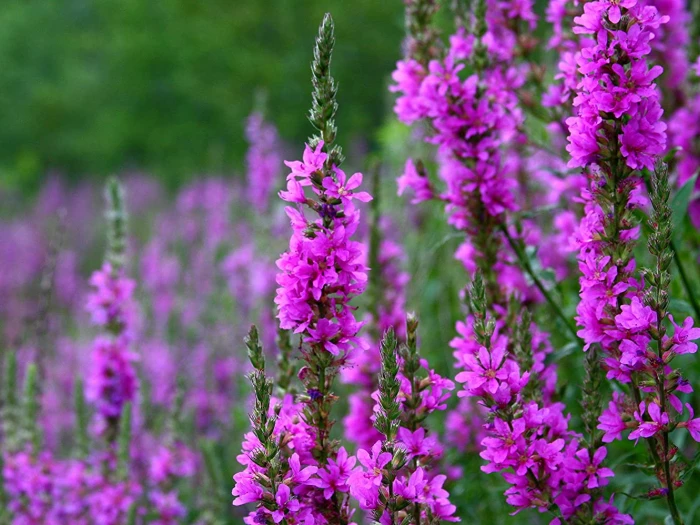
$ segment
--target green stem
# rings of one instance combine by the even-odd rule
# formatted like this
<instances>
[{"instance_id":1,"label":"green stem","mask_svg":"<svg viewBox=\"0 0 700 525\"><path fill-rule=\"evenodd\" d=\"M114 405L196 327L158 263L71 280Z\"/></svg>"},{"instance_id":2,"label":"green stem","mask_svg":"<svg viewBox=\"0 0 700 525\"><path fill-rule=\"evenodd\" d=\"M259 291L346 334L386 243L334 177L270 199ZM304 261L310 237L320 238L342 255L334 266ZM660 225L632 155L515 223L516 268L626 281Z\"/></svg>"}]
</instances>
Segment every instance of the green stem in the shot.
<instances>
[{"instance_id":1,"label":"green stem","mask_svg":"<svg viewBox=\"0 0 700 525\"><path fill-rule=\"evenodd\" d=\"M556 314L576 341L579 341L576 329L567 316L563 312L561 308L552 297L539 278L515 241L509 233L505 225L501 225L500 227L513 251L514 251L522 269L528 274L533 281L535 285L545 298L547 302L552 308Z\"/></svg>"},{"instance_id":2,"label":"green stem","mask_svg":"<svg viewBox=\"0 0 700 525\"><path fill-rule=\"evenodd\" d=\"M318 439L321 457L320 458L320 462L323 466L327 461L328 455L326 449L326 428L328 424L328 416L325 412L323 405L325 405L327 393L326 390L326 369L325 364L321 364L319 371L319 388L321 399L320 398L322 407L319 414Z\"/></svg>"},{"instance_id":3,"label":"green stem","mask_svg":"<svg viewBox=\"0 0 700 525\"><path fill-rule=\"evenodd\" d=\"M676 505L674 492L670 469L670 464L668 458L668 448L669 444L668 437L668 432L663 432L663 447L665 455L663 463L667 491L666 496L668 507L672 518L675 525L683 525L684 523L679 511Z\"/></svg>"},{"instance_id":4,"label":"green stem","mask_svg":"<svg viewBox=\"0 0 700 525\"><path fill-rule=\"evenodd\" d=\"M684 287L686 291L688 298L695 313L696 318L700 319L700 304L698 304L697 300L691 288L691 285L673 240L672 239L670 245L673 252L673 257Z\"/></svg>"},{"instance_id":5,"label":"green stem","mask_svg":"<svg viewBox=\"0 0 700 525\"><path fill-rule=\"evenodd\" d=\"M677 508L671 478L670 465L667 457L661 459L656 451L652 437L645 439L657 471L663 466L664 474L666 481L666 490L667 488L666 498L669 511L675 525L683 525L683 521ZM632 391L637 407L641 402L641 395L635 378L633 378L632 383L633 386ZM664 432L663 437L664 440L663 447L665 455L667 456L668 445L668 434Z\"/></svg>"}]
</instances>

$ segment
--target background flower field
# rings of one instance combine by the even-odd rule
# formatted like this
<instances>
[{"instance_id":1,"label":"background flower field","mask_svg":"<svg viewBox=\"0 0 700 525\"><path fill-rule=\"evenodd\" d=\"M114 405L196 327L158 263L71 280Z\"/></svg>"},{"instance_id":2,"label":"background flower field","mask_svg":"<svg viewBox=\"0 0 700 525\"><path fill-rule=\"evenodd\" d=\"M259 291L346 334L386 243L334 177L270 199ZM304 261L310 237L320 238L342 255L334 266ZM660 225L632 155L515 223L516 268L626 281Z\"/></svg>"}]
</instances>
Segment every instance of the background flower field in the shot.
<instances>
[{"instance_id":1,"label":"background flower field","mask_svg":"<svg viewBox=\"0 0 700 525\"><path fill-rule=\"evenodd\" d=\"M1 114L6 116L0 143L0 365L2 473L0 523L162 524L315 523L386 523L700 523L697 398L700 370L695 353L700 295L697 172L700 162L700 15L681 0L378 2L239 2L85 3L68 1L36 6L12 0L0 12ZM523 466L501 449L502 423L514 437L519 420L527 427ZM258 434L267 417L274 417L268 444ZM271 406L265 406L266 376L274 379ZM424 499L410 490L425 474ZM271 456L260 464L255 459L260 444ZM319 432L309 443L297 436Z\"/></svg>"}]
</instances>

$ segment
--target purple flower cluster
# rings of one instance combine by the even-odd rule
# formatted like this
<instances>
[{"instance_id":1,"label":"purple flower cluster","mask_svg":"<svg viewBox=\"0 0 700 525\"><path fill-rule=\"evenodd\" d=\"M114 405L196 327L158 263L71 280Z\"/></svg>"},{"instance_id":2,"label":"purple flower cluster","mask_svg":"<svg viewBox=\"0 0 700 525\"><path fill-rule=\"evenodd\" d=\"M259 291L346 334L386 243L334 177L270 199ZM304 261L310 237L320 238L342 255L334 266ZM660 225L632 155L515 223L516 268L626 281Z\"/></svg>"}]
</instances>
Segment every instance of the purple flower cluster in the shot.
<instances>
[{"instance_id":1,"label":"purple flower cluster","mask_svg":"<svg viewBox=\"0 0 700 525\"><path fill-rule=\"evenodd\" d=\"M673 322L674 336L662 336L656 353L650 344L657 340L660 320L656 311L645 303L645 282L634 277L635 263L631 250L639 236L639 228L631 219L630 212L645 203L639 178L631 171L615 173L616 167L605 165L594 167L589 189L584 192L586 212L575 238L580 250L579 257L581 292L577 321L582 328L579 333L589 347L595 343L602 349L608 378L632 385L634 390L645 375L653 382L667 376L663 388L670 404L679 414L683 412L683 403L673 392L690 392L693 388L669 367L675 356L696 351L697 347L691 341L700 337L700 329L693 328L693 318L687 318L681 327ZM597 30L600 44L584 50L580 70L584 77L583 83L594 82L610 90L607 94L597 90L578 97L590 102L615 99L632 119L623 123L622 114L610 109L603 113L607 119L605 135L596 131L605 121L600 116L594 124L580 116L586 112L585 105L579 106L579 119L572 119L572 136L576 136L582 126L589 126L587 134L608 145L608 154L624 157L628 168L652 167L654 157L663 152L665 126L660 120L659 94L651 80L660 73L660 66L649 68L644 57L650 53L649 41L653 36L652 29L656 29L669 17L661 17L653 7L642 7L632 0L623 5L626 27L605 28L601 20L608 6L603 1L586 4L584 16L577 20L581 31ZM619 438L623 429L632 428L630 439L649 438L671 428L669 415L658 409L666 403L657 397L655 389L642 389L642 395L650 395L631 408L619 410L625 404L619 394L601 418L601 429L605 431L605 442ZM625 148L631 124L636 120L637 148L632 159L630 150ZM597 148L594 153L579 158L585 167L601 161L606 152ZM619 82L610 82L611 77L602 72L608 68L617 69ZM619 25L621 19L608 13L609 21ZM624 71L614 67L621 62L629 64ZM617 205L609 197L612 192L616 193ZM606 49L600 43L609 42ZM689 426L686 421L678 426Z\"/></svg>"},{"instance_id":2,"label":"purple flower cluster","mask_svg":"<svg viewBox=\"0 0 700 525\"><path fill-rule=\"evenodd\" d=\"M430 477L422 467L418 467L412 472L398 477L392 482L391 493L394 497L399 498L407 505L413 504L422 509L420 519L425 520L458 521L453 515L456 509L448 500L449 493L442 487L447 477L443 475L437 475ZM360 450L357 457L361 465L350 477L351 494L358 500L361 509L369 511L376 511L389 496L389 490L382 486L382 472L392 459L392 454L385 452L381 452L381 441L372 446L371 454L365 450ZM393 521L385 510L377 521L383 525L395 525L401 522ZM421 440L419 446L426 447L426 442Z\"/></svg>"},{"instance_id":3,"label":"purple flower cluster","mask_svg":"<svg viewBox=\"0 0 700 525\"><path fill-rule=\"evenodd\" d=\"M666 124L661 121L662 111L655 80L664 70L659 66L649 67L646 57L651 53L650 41L655 37L653 31L669 20L667 16L661 16L654 7L637 5L637 0L626 0L622 2L597 1L585 3L583 14L575 19L574 33L594 35L594 40L586 41L577 60L578 70L582 77L577 86L577 95L574 101L577 114L567 120L570 134L567 149L571 155L569 167L586 167L604 157L620 153L626 165L632 169L653 168L655 157L663 153L666 145ZM604 140L610 124L614 125L615 141ZM626 14L623 20L621 10Z\"/></svg>"},{"instance_id":4,"label":"purple flower cluster","mask_svg":"<svg viewBox=\"0 0 700 525\"><path fill-rule=\"evenodd\" d=\"M449 223L469 235L455 255L471 275L478 269L487 276L490 292L498 302L503 302L506 296L515 293L528 300L541 301L541 295L530 286L515 262L515 255L501 246L505 243L502 229L507 226L507 215L520 209L523 203L514 197L523 180L529 180L530 168L522 157L528 141L523 132L524 114L518 96L527 81L528 68L515 57L528 53L532 43L524 34L534 28L536 19L531 2L487 1L483 36L460 28L452 35L443 58L431 60L426 67L411 57L399 62L393 76L395 83L390 89L399 94L394 108L399 120L407 124L425 121L431 126L425 141L437 145L438 174L445 186L441 193L419 164L409 159L398 182L399 194L410 188L414 194L413 203L434 199L444 201ZM525 237L512 229L510 236L528 246L541 239L534 224L527 224L534 234ZM546 263L562 265L555 257Z\"/></svg>"},{"instance_id":5,"label":"purple flower cluster","mask_svg":"<svg viewBox=\"0 0 700 525\"><path fill-rule=\"evenodd\" d=\"M480 76L474 73L462 81L460 73L473 52L474 44L473 37L460 32L452 37L447 55L443 60L432 60L426 72L419 63L410 59L400 62L393 76L395 83L391 90L401 93L394 108L400 120L407 124L426 119L431 123L434 133L428 140L438 145L441 165L440 175L446 185L446 190L440 197L445 201L450 223L459 229L472 230L477 228L479 210L495 217L515 207L512 194L512 164L501 152L502 146L512 138L523 118L514 93L524 82L523 75L515 68L489 68ZM405 173L399 180L400 190L410 186L416 193L415 201L425 200L433 195L426 179L416 172L413 162L408 162Z\"/></svg>"},{"instance_id":6,"label":"purple flower cluster","mask_svg":"<svg viewBox=\"0 0 700 525\"><path fill-rule=\"evenodd\" d=\"M332 400L329 391L338 369L362 343L357 334L364 323L356 321L350 301L365 290L367 278L363 244L352 239L359 225L360 215L353 201L368 202L372 198L367 192L357 191L362 182L362 174L357 173L349 177L331 160L332 156L324 150L324 141L317 140L313 148L307 144L301 161L285 162L291 171L287 178L287 190L279 193L281 200L297 205L286 207L286 214L291 219L292 233L288 250L276 261L278 266L276 303L280 328L301 334L302 356L306 363L299 375L307 391L301 403L286 395L275 412L274 429L265 447L276 447L278 457L263 459L259 456L261 433L247 434L238 460L246 469L234 476L234 505L257 503L257 509L246 517L246 523L280 523L312 525L347 521L353 513L349 501L347 480L357 460L344 449L330 442L328 436L332 421L329 417ZM310 210L318 217L312 220L307 219L304 207ZM258 477L267 473L269 485L261 484ZM330 28L327 17L321 30Z\"/></svg>"},{"instance_id":7,"label":"purple flower cluster","mask_svg":"<svg viewBox=\"0 0 700 525\"><path fill-rule=\"evenodd\" d=\"M631 247L639 235L639 229L630 218L631 211L644 205L646 201L641 192L640 179L631 171L641 167L653 168L654 157L663 152L665 141L665 124L659 121L661 113L658 91L652 81L662 71L658 65L650 69L645 58L652 51L648 43L653 37L652 29L664 21L652 7L639 7L634 0L624 5L626 28L618 28L621 20L614 11L615 25L609 29L602 21L608 7L605 2L586 3L584 15L576 19L578 32L597 31L599 44L583 48L579 64L584 92L579 95L579 115L569 120L571 133L569 149L577 166L591 167L590 185L583 193L585 214L573 240L579 250L579 267L581 271L581 300L577 309L577 322L582 328L579 332L587 347L597 342L605 353L608 376L629 382L632 369L628 368L628 356L623 363L620 342L627 329L615 327L618 319L631 319L633 315L644 310L639 298L645 284L634 279L635 262L631 255ZM599 102L616 100L620 110L632 116L623 120L621 111L608 109L592 120L588 117ZM633 152L625 147L630 135L630 129L634 129L639 148ZM602 162L606 155L613 155L611 164L619 159L623 166L609 166ZM607 198L613 191L622 209ZM584 142L590 146L583 155L578 145ZM585 85L598 86L591 93L585 90ZM627 307L621 304L626 297L633 303ZM616 81L607 71L616 70ZM620 62L630 64L621 70ZM633 347L626 344L629 353Z\"/></svg>"},{"instance_id":8,"label":"purple flower cluster","mask_svg":"<svg viewBox=\"0 0 700 525\"><path fill-rule=\"evenodd\" d=\"M575 31L596 34L596 41L582 49L578 64L582 78L577 99L578 115L569 119L571 164L588 169L589 184L582 194L585 210L580 226L573 238L579 250L580 292L577 321L588 352L593 344L602 351L602 364L608 377L625 385L626 394L617 391L599 418L598 429L604 432L602 441L608 443L621 438L624 431L631 430L627 438L636 442L641 438L648 440L655 471L675 522L679 520L673 490L683 484L678 465L672 461L677 452L668 436L674 428L687 428L694 439L700 438L696 430L698 423L690 406L688 420L683 420L684 405L678 394L692 392L692 386L670 365L676 356L695 352L698 348L692 341L700 337L700 331L689 316L680 327L667 312L668 277L670 226L670 211L664 212L665 203L659 201L658 187L651 193L656 215L652 227L658 230L649 239L649 249L657 261L657 270L644 270L641 278L635 277L636 263L632 253L641 231L632 214L647 204L639 171L643 168L653 169L657 157L665 152L666 124L661 121L660 92L652 81L663 72L660 66L649 67L648 57L664 23L670 20L654 7L629 0L614 6L607 2L594 2L584 5L584 15L576 19ZM667 333L665 323L667 316L673 328L673 336Z\"/></svg>"},{"instance_id":9,"label":"purple flower cluster","mask_svg":"<svg viewBox=\"0 0 700 525\"><path fill-rule=\"evenodd\" d=\"M356 459L348 455L343 447L339 450L335 459L330 459L326 467L320 470L312 453L315 446L316 432L301 416L303 405L294 401L293 396L287 395L278 403L279 411L272 435L275 440L284 444L281 450L283 457L280 461L282 482L274 494L267 493L255 478L266 473L253 459L253 454L260 449L260 442L252 432L245 434L241 454L236 458L245 469L234 475L233 504L238 505L274 501L274 505L263 505L245 517L244 522L251 525L273 522L278 523L284 518L288 524L319 525L329 523L317 509L328 506L328 499L349 492L347 481Z\"/></svg>"},{"instance_id":10,"label":"purple flower cluster","mask_svg":"<svg viewBox=\"0 0 700 525\"><path fill-rule=\"evenodd\" d=\"M357 334L362 324L356 320L349 303L353 297L363 292L367 281L366 268L361 262L363 250L361 242L350 240L358 227L359 212L352 203L354 199L364 202L371 200L369 193L353 191L362 183L362 175L358 172L348 179L343 171L333 165L329 170L325 165L328 157L321 142L313 149L306 145L303 161L285 162L292 171L288 177L287 191L280 192L280 198L299 206L285 208L294 231L288 249L277 262L280 272L277 277L278 288L275 301L279 309L280 327L304 334L304 342L321 348L334 356L345 357L358 343ZM319 215L318 219L309 222L299 205L306 205ZM319 201L307 197L305 190L309 186Z\"/></svg>"},{"instance_id":11,"label":"purple flower cluster","mask_svg":"<svg viewBox=\"0 0 700 525\"><path fill-rule=\"evenodd\" d=\"M149 479L154 485L149 492L148 496L156 517L153 522L158 525L177 525L185 517L187 510L179 498L178 491L174 484L179 480L194 476L196 468L194 455L184 443L179 442L169 446L162 445L151 458L149 468Z\"/></svg>"},{"instance_id":12,"label":"purple flower cluster","mask_svg":"<svg viewBox=\"0 0 700 525\"><path fill-rule=\"evenodd\" d=\"M546 379L539 387L543 400L541 404L526 397L525 389L529 382L541 380L554 373L543 366L545 351L539 350L533 356L534 365L531 371L523 371L514 357L507 351L508 337L499 331L498 324L487 345L479 344L472 318L458 325L460 336L452 342L459 366L464 369L455 379L465 386L458 396L477 398L486 413L485 436L481 442L482 450L481 455L488 463L481 469L485 472L501 472L504 478L511 486L505 493L507 502L520 510L534 507L543 513L553 505L558 507L565 522L577 516L597 515L595 508L604 505L609 515L604 523L633 523L629 517L619 513L598 496L597 489L606 485L614 472L600 465L607 452L603 447L592 453L579 442L580 437L569 429L569 416L564 415L564 404L549 401L554 384Z\"/></svg>"},{"instance_id":13,"label":"purple flower cluster","mask_svg":"<svg viewBox=\"0 0 700 525\"><path fill-rule=\"evenodd\" d=\"M275 184L276 179L281 167L282 158L279 153L279 139L275 127L265 121L261 113L255 112L249 116L246 125L246 138L249 144L249 148L246 154L247 183L247 196L250 203L261 212L267 211L271 191Z\"/></svg>"},{"instance_id":14,"label":"purple flower cluster","mask_svg":"<svg viewBox=\"0 0 700 525\"><path fill-rule=\"evenodd\" d=\"M5 455L3 473L4 488L8 496L8 509L13 515L12 523L18 525L31 525L35 524L56 525L68 523L79 525L89 525L97 523L105 525L119 525L125 523L131 509L140 495L141 489L136 484L112 480L104 473L101 464L93 465L81 461L56 459L47 451L35 457L24 451Z\"/></svg>"},{"instance_id":15,"label":"purple flower cluster","mask_svg":"<svg viewBox=\"0 0 700 525\"><path fill-rule=\"evenodd\" d=\"M135 282L125 276L123 269L114 269L111 264L105 263L101 269L94 272L90 279L91 291L87 299L87 308L95 325L106 329L112 332L127 335L133 327L134 307L132 296L135 288Z\"/></svg>"},{"instance_id":16,"label":"purple flower cluster","mask_svg":"<svg viewBox=\"0 0 700 525\"><path fill-rule=\"evenodd\" d=\"M125 277L123 269L115 269L107 262L102 269L94 272L90 280L93 289L87 299L87 307L95 324L106 329L108 335L100 336L94 341L92 353L91 370L87 380L87 397L97 409L96 431L101 434L108 431L108 439L112 440L116 437L114 432L125 404L134 401L138 387L138 381L133 364L139 357L128 349L133 336L134 310L132 299L135 282Z\"/></svg>"},{"instance_id":17,"label":"purple flower cluster","mask_svg":"<svg viewBox=\"0 0 700 525\"><path fill-rule=\"evenodd\" d=\"M605 360L609 368L608 376L624 383L631 383L636 378L648 377L652 383L665 376L664 388L668 403L679 416L684 412L684 405L677 393L691 393L693 389L677 370L673 370L670 365L675 356L697 353L697 345L692 341L700 339L700 328L695 328L692 317L687 317L681 326L676 324L672 316L668 316L674 329L672 335L664 335L661 339L661 347L657 353L650 346L658 329L657 312L642 303L638 296L632 294L630 304L622 304L612 326L606 332L605 344L612 349L616 344L618 351ZM700 421L693 419L694 411L690 405L685 405L689 411L689 419L685 421L670 420L670 416L659 408L661 401L653 388L642 388L643 400L637 405L627 405L623 396L619 392L601 417L599 428L604 431L603 441L608 442L621 438L622 430L632 429L628 439L650 438L677 426L681 428L687 427L695 440L700 442L700 434L695 430Z\"/></svg>"},{"instance_id":18,"label":"purple flower cluster","mask_svg":"<svg viewBox=\"0 0 700 525\"><path fill-rule=\"evenodd\" d=\"M138 380L133 363L138 360L138 356L129 350L128 341L123 336L112 338L100 336L94 341L92 353L92 369L86 385L88 399L94 404L102 423L119 417L125 404L134 400L138 389Z\"/></svg>"},{"instance_id":19,"label":"purple flower cluster","mask_svg":"<svg viewBox=\"0 0 700 525\"><path fill-rule=\"evenodd\" d=\"M421 360L421 366L427 373L425 379L410 381L401 370L397 376L400 386L398 398L402 419L395 443L408 459L407 464L396 473L392 481L388 482L386 468L398 469L390 463L395 460L391 453L384 451L386 443L379 439L369 448L359 448L357 458L360 464L349 477L350 493L359 503L361 509L380 516L379 522L385 525L397 525L385 506L390 497L401 498L407 507L412 504L419 509L420 519L430 523L434 520L445 521L459 521L454 515L456 507L449 502L449 493L442 487L448 476L439 473L444 450L436 434L428 432L420 423L432 412L447 410L446 402L453 387L453 383L429 369L427 361ZM376 392L373 397L378 401L380 393ZM375 412L380 409L378 405L373 408Z\"/></svg>"}]
</instances>

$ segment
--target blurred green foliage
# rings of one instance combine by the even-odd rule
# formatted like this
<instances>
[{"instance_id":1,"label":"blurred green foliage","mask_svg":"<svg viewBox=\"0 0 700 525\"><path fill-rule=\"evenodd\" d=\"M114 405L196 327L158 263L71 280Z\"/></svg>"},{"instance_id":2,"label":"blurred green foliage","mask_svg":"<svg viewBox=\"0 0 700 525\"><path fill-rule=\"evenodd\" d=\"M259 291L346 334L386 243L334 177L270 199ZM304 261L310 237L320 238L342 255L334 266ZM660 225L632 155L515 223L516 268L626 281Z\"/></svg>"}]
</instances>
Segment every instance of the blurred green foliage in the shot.
<instances>
[{"instance_id":1,"label":"blurred green foliage","mask_svg":"<svg viewBox=\"0 0 700 525\"><path fill-rule=\"evenodd\" d=\"M403 34L403 2L363 0L272 0L157 0L58 0L54 1L6 0L0 10L0 112L3 124L0 135L0 184L28 190L38 187L47 171L58 170L71 177L98 176L126 169L147 170L173 186L201 172L229 172L240 166L245 147L243 126L260 88L267 92L267 110L284 138L299 144L311 130L303 116L310 104L310 60L313 40L324 11L331 11L335 19L338 43L334 57L334 73L340 85L339 125L346 144L360 137L371 137L386 113L386 83L399 53Z\"/></svg>"}]
</instances>

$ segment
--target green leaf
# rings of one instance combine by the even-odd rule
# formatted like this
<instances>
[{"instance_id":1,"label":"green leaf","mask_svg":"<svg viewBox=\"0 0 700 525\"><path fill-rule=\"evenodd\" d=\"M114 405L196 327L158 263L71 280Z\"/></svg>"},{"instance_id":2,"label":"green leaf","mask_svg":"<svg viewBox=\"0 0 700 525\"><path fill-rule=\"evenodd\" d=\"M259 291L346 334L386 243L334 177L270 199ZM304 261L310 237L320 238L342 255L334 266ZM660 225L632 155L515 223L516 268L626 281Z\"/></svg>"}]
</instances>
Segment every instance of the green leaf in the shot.
<instances>
[{"instance_id":1,"label":"green leaf","mask_svg":"<svg viewBox=\"0 0 700 525\"><path fill-rule=\"evenodd\" d=\"M675 298L670 298L670 309L672 312L676 312L685 314L693 316L694 314L693 306L686 301L681 299Z\"/></svg>"},{"instance_id":2,"label":"green leaf","mask_svg":"<svg viewBox=\"0 0 700 525\"><path fill-rule=\"evenodd\" d=\"M685 223L685 218L687 214L689 203L693 193L698 175L697 173L687 180L674 196L671 201L672 219L672 225L674 238L678 241L682 237Z\"/></svg>"},{"instance_id":3,"label":"green leaf","mask_svg":"<svg viewBox=\"0 0 700 525\"><path fill-rule=\"evenodd\" d=\"M681 480L685 480L692 475L693 471L697 469L700 462L700 451L695 453L693 458L689 461L687 466L682 470L680 477Z\"/></svg>"},{"instance_id":4,"label":"green leaf","mask_svg":"<svg viewBox=\"0 0 700 525\"><path fill-rule=\"evenodd\" d=\"M576 342L573 341L568 343L560 349L547 356L546 363L557 362L571 355L575 352L580 351L580 345Z\"/></svg>"}]
</instances>

